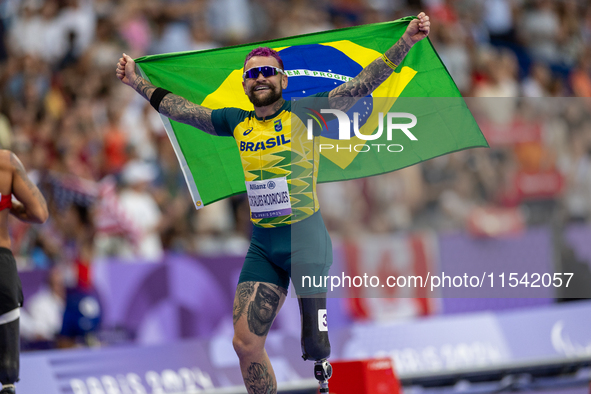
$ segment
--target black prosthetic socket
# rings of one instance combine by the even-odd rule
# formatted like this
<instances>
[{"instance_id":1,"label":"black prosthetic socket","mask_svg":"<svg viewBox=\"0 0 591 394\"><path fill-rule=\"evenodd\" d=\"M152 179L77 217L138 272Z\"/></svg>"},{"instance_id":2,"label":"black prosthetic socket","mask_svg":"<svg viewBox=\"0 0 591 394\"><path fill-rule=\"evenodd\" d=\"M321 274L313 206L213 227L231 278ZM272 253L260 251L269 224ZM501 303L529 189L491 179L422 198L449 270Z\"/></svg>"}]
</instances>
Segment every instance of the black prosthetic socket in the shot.
<instances>
[{"instance_id":1,"label":"black prosthetic socket","mask_svg":"<svg viewBox=\"0 0 591 394\"><path fill-rule=\"evenodd\" d=\"M300 310L302 328L301 339L301 344L304 360L311 359L315 361L323 360L329 357L331 352L326 319L326 293L314 298L298 298ZM319 315L318 310L323 310Z\"/></svg>"},{"instance_id":2,"label":"black prosthetic socket","mask_svg":"<svg viewBox=\"0 0 591 394\"><path fill-rule=\"evenodd\" d=\"M19 319L14 321L0 325L0 382L2 385L13 384L18 381L19 375L19 355L20 351L19 336Z\"/></svg>"}]
</instances>

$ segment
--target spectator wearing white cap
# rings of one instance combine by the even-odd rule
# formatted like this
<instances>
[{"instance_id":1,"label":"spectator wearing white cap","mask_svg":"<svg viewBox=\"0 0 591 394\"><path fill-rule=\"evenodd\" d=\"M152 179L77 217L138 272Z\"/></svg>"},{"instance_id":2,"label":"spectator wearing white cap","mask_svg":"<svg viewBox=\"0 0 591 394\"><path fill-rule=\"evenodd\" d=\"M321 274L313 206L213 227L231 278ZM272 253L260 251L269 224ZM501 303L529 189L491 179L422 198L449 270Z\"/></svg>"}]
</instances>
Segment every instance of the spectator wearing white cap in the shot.
<instances>
[{"instance_id":1,"label":"spectator wearing white cap","mask_svg":"<svg viewBox=\"0 0 591 394\"><path fill-rule=\"evenodd\" d=\"M148 261L157 262L161 260L163 253L163 249L159 231L159 227L162 220L162 213L156 201L153 196L149 191L149 185L156 178L157 169L151 164L137 160L129 162L123 169L122 174L122 180L125 184L124 188L121 192L119 199L121 207L126 211L127 216L140 231L136 257L144 261Z\"/></svg>"}]
</instances>

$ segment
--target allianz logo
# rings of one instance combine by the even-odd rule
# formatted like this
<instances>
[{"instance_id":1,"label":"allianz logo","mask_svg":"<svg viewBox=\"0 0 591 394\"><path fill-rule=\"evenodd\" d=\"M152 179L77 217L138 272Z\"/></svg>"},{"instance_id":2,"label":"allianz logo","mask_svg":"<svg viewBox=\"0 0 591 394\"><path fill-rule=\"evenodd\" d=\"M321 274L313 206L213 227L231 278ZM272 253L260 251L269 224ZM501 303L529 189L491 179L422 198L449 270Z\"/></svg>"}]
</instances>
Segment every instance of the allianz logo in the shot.
<instances>
[{"instance_id":1,"label":"allianz logo","mask_svg":"<svg viewBox=\"0 0 591 394\"><path fill-rule=\"evenodd\" d=\"M265 189L273 190L276 186L276 184L273 180L269 181L265 184L250 184L249 186L250 190L267 190Z\"/></svg>"}]
</instances>

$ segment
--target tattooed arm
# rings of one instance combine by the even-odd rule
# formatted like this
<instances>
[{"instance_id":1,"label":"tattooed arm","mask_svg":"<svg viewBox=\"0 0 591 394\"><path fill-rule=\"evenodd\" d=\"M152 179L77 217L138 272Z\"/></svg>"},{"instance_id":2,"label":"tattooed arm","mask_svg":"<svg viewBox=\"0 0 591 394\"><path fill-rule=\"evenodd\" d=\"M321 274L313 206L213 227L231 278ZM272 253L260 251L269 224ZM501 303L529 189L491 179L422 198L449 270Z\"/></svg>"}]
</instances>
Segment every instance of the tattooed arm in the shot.
<instances>
[{"instance_id":1,"label":"tattooed arm","mask_svg":"<svg viewBox=\"0 0 591 394\"><path fill-rule=\"evenodd\" d=\"M9 212L19 219L23 221L35 223L44 223L48 217L48 209L45 199L35 184L29 178L21 162L15 154L10 151L10 163L12 170L12 193L18 201L13 201L12 207Z\"/></svg>"},{"instance_id":2,"label":"tattooed arm","mask_svg":"<svg viewBox=\"0 0 591 394\"><path fill-rule=\"evenodd\" d=\"M353 79L341 85L329 92L329 101L332 108L346 110L355 103L350 98L359 97L364 97L370 94L395 71L383 61L381 57L372 62L366 67ZM418 15L418 19L413 19L409 24L403 36L385 53L386 57L396 65L401 63L413 45L424 38L429 34L430 26L429 17L422 12Z\"/></svg>"},{"instance_id":3,"label":"tattooed arm","mask_svg":"<svg viewBox=\"0 0 591 394\"><path fill-rule=\"evenodd\" d=\"M211 117L212 110L197 104L191 102L180 96L170 93L165 96L162 100L159 107L159 112L173 120L193 126L209 134L216 135ZM118 63L116 73L118 78L124 83L132 87L148 101L157 87L152 84L140 76L135 71L135 63L130 56L123 54Z\"/></svg>"}]
</instances>

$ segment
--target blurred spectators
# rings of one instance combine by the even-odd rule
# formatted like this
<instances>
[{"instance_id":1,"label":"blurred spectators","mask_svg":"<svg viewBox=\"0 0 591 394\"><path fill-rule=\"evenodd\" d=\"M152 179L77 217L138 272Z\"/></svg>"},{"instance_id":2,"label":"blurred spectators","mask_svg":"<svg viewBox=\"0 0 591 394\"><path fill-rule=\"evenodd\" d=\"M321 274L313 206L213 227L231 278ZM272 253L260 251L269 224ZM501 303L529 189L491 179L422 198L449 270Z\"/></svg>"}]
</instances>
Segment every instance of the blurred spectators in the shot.
<instances>
[{"instance_id":1,"label":"blurred spectators","mask_svg":"<svg viewBox=\"0 0 591 394\"><path fill-rule=\"evenodd\" d=\"M482 15L492 43L501 43L514 41L515 28L514 17L516 2L512 0L491 0L487 1L482 1L483 9Z\"/></svg>"},{"instance_id":2,"label":"blurred spectators","mask_svg":"<svg viewBox=\"0 0 591 394\"><path fill-rule=\"evenodd\" d=\"M122 51L136 57L157 53L212 48L394 19L428 9L433 23L431 39L463 95L479 98L467 100L492 148L456 153L384 176L319 186L322 209L329 230L344 235L361 231L383 233L429 227L438 230L464 229L497 215L514 222L541 223L548 206L563 210L567 220L588 222L591 218L591 26L591 5L587 1L567 0L201 0L125 0L17 0L0 3L0 146L16 150L50 202L51 220L39 229L14 222L10 226L21 268L50 267L58 263L75 268L78 277L67 279L72 284L90 284L89 266L96 257L117 256L158 261L165 251L208 254L222 253L243 254L249 238L248 205L240 195L195 211L177 161L157 113L143 100L115 80L114 67ZM475 231L491 234L490 228ZM532 98L525 103L518 95Z\"/></svg>"},{"instance_id":3,"label":"blurred spectators","mask_svg":"<svg viewBox=\"0 0 591 394\"><path fill-rule=\"evenodd\" d=\"M526 48L533 60L552 64L556 64L560 62L561 58L559 50L559 45L561 29L560 19L557 10L557 2L552 0L535 0L526 5L521 16L522 22L518 24L519 34L520 40Z\"/></svg>"},{"instance_id":4,"label":"blurred spectators","mask_svg":"<svg viewBox=\"0 0 591 394\"><path fill-rule=\"evenodd\" d=\"M551 72L547 65L540 63L533 63L530 73L522 82L522 95L525 97L548 97L550 94L549 87L550 89L550 82Z\"/></svg>"},{"instance_id":5,"label":"blurred spectators","mask_svg":"<svg viewBox=\"0 0 591 394\"><path fill-rule=\"evenodd\" d=\"M135 227L139 232L137 248L131 255L139 258L143 261L158 262L162 258L163 252L162 243L159 230L162 220L162 213L153 195L148 189L149 185L156 177L156 168L151 164L139 161L132 161L126 164L122 172L122 178L124 186L119 195L119 200L121 207Z\"/></svg>"},{"instance_id":6,"label":"blurred spectators","mask_svg":"<svg viewBox=\"0 0 591 394\"><path fill-rule=\"evenodd\" d=\"M46 283L42 288L28 299L25 304L24 309L21 313L21 335L27 342L55 341L62 329L63 320L66 302L66 289L63 274L57 266L48 271Z\"/></svg>"},{"instance_id":7,"label":"blurred spectators","mask_svg":"<svg viewBox=\"0 0 591 394\"><path fill-rule=\"evenodd\" d=\"M95 205L93 214L96 231L93 242L94 256L98 258L107 257L120 257L129 259L132 258L139 242L140 230L131 219L128 213L120 202L118 186L115 177L111 175L104 178L98 185L98 199Z\"/></svg>"}]
</instances>

